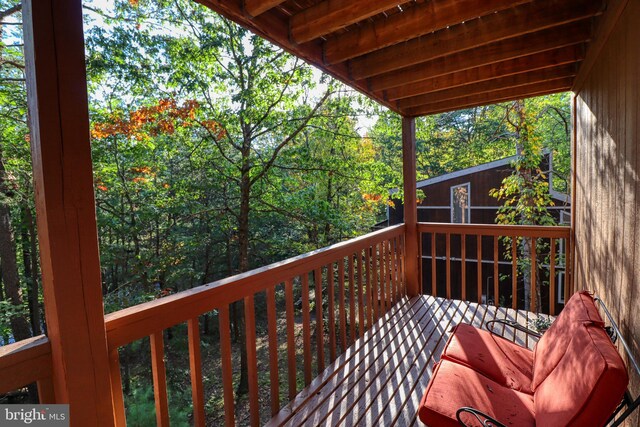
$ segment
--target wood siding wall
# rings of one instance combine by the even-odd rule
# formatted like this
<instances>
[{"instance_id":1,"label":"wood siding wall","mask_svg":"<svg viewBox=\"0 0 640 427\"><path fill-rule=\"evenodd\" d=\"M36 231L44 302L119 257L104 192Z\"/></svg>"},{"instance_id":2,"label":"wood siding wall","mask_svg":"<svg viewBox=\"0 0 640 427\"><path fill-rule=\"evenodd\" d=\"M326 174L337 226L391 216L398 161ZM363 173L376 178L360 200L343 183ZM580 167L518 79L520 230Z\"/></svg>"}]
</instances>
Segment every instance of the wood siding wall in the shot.
<instances>
[{"instance_id":1,"label":"wood siding wall","mask_svg":"<svg viewBox=\"0 0 640 427\"><path fill-rule=\"evenodd\" d=\"M636 359L640 359L640 228L638 212L640 208L640 135L638 131L640 120L640 1L629 1L593 66L575 100L576 125L575 192L575 218L576 288L593 290L604 299L619 323L626 338L634 350ZM632 375L632 390L636 393L640 392L640 379ZM629 425L640 425L639 416L636 410Z\"/></svg>"}]
</instances>

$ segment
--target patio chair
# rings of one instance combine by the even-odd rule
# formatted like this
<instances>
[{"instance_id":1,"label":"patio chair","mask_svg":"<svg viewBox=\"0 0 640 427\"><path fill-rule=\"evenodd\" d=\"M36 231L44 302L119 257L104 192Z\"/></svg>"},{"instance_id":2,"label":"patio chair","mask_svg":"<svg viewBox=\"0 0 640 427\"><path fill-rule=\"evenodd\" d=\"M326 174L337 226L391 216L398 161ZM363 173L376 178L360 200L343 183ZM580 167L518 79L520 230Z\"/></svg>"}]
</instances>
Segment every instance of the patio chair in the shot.
<instances>
[{"instance_id":1,"label":"patio chair","mask_svg":"<svg viewBox=\"0 0 640 427\"><path fill-rule=\"evenodd\" d=\"M640 395L634 401L627 389L629 379L626 368L614 344L619 339L636 371L640 374L640 370L610 313L602 301L584 291L574 294L548 331L542 336L514 322L503 320L488 322L487 327L491 330L482 330L466 324L457 325L446 345L440 361L435 366L419 408L419 418L429 426L588 426L619 425L640 405ZM527 333L539 339L533 351L520 346L493 333L494 323L501 323ZM606 328L595 304L601 305L611 325Z\"/></svg>"}]
</instances>

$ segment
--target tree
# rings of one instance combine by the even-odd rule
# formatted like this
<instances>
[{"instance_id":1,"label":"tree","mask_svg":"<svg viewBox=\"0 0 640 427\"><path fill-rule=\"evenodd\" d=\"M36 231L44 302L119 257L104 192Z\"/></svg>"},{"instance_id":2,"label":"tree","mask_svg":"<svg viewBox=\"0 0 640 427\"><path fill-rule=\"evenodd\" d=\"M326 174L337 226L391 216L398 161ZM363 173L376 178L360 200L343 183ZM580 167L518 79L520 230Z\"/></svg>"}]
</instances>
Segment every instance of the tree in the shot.
<instances>
[{"instance_id":1,"label":"tree","mask_svg":"<svg viewBox=\"0 0 640 427\"><path fill-rule=\"evenodd\" d=\"M516 100L506 111L505 117L513 130L516 143L516 153L517 157L513 164L514 172L503 180L501 187L490 191L490 195L503 202L502 207L497 211L496 222L502 224L535 225L555 225L555 221L548 208L554 205L550 195L547 177L540 167L542 159L542 141L534 126L534 118L527 110L524 100ZM531 307L530 297L531 293L531 238L521 238L519 244L522 254L519 264L523 273L524 291L524 306L526 311L532 309L537 312L540 306L540 293L542 281L540 275L536 275L537 282L535 288L538 294L535 307ZM536 244L537 259L540 259L541 245ZM507 248L511 247L509 238L505 242Z\"/></svg>"}]
</instances>

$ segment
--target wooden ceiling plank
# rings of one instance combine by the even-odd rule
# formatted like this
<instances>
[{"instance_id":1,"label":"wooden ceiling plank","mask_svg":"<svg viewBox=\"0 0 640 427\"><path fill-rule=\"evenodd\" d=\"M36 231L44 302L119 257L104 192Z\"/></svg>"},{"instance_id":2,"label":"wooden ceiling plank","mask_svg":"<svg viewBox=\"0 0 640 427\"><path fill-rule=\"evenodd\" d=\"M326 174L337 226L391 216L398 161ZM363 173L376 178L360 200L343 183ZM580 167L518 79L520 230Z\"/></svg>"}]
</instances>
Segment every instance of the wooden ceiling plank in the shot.
<instances>
[{"instance_id":1,"label":"wooden ceiling plank","mask_svg":"<svg viewBox=\"0 0 640 427\"><path fill-rule=\"evenodd\" d=\"M501 102L552 93L562 92L570 89L573 83L573 77L567 77L565 78L537 83L519 87L495 91L491 91L462 98L433 103L423 105L402 110L403 114L409 117L433 114L437 112L452 111L475 106L493 104Z\"/></svg>"},{"instance_id":2,"label":"wooden ceiling plank","mask_svg":"<svg viewBox=\"0 0 640 427\"><path fill-rule=\"evenodd\" d=\"M388 102L382 97L370 92L364 81L360 82L353 81L350 77L346 64L340 64L330 67L325 67L322 58L322 47L320 41L305 44L301 46L293 46L289 39L289 20L275 9L269 10L253 18L245 14L240 1L236 0L195 0L198 2L271 42L292 54L315 66L323 71L381 104L396 112L395 105Z\"/></svg>"},{"instance_id":3,"label":"wooden ceiling plank","mask_svg":"<svg viewBox=\"0 0 640 427\"><path fill-rule=\"evenodd\" d=\"M589 39L591 28L590 22L586 21L567 25L561 32L554 28L536 33L505 40L465 51L402 69L380 75L369 79L369 88L373 91L379 91L467 69L550 50L581 43Z\"/></svg>"},{"instance_id":4,"label":"wooden ceiling plank","mask_svg":"<svg viewBox=\"0 0 640 427\"><path fill-rule=\"evenodd\" d=\"M404 12L393 15L385 19L381 19L369 22L353 30L329 39L325 43L325 60L327 64L335 64L352 58L424 35L466 21L529 2L534 0L432 0L408 9Z\"/></svg>"},{"instance_id":5,"label":"wooden ceiling plank","mask_svg":"<svg viewBox=\"0 0 640 427\"><path fill-rule=\"evenodd\" d=\"M286 0L244 0L244 9L250 16L255 17L277 6Z\"/></svg>"},{"instance_id":6,"label":"wooden ceiling plank","mask_svg":"<svg viewBox=\"0 0 640 427\"><path fill-rule=\"evenodd\" d=\"M437 110L425 110L421 113L414 116L424 116L445 113L458 110L471 108L495 104L511 101L518 99L523 99L553 94L570 90L570 88L563 88L559 90L555 89L552 90L521 95L514 98L514 97L499 98L491 100L463 105L453 105ZM400 114L406 114L405 112ZM409 114L407 117L411 117Z\"/></svg>"},{"instance_id":7,"label":"wooden ceiling plank","mask_svg":"<svg viewBox=\"0 0 640 427\"><path fill-rule=\"evenodd\" d=\"M409 98L403 99L398 102L398 107L403 110L413 107L448 100L467 97L473 95L493 91L519 87L568 77L574 77L577 73L577 67L573 64L562 65L562 66L511 75L506 77L500 77L498 78L429 93Z\"/></svg>"},{"instance_id":8,"label":"wooden ceiling plank","mask_svg":"<svg viewBox=\"0 0 640 427\"><path fill-rule=\"evenodd\" d=\"M290 20L290 33L292 41L299 44L307 42L325 35L390 9L404 2L401 0L324 0L292 16Z\"/></svg>"},{"instance_id":9,"label":"wooden ceiling plank","mask_svg":"<svg viewBox=\"0 0 640 427\"><path fill-rule=\"evenodd\" d=\"M567 0L550 0L542 2L538 1L493 14L426 35L398 45L391 46L350 61L351 73L356 80L365 78L428 61L447 55L514 37L556 27L597 15L602 9L601 1Z\"/></svg>"},{"instance_id":10,"label":"wooden ceiling plank","mask_svg":"<svg viewBox=\"0 0 640 427\"><path fill-rule=\"evenodd\" d=\"M393 101L427 93L484 81L515 74L547 68L565 64L572 64L584 58L584 50L571 46L553 51L545 52L465 70L406 85L388 90L385 94L386 99Z\"/></svg>"}]
</instances>

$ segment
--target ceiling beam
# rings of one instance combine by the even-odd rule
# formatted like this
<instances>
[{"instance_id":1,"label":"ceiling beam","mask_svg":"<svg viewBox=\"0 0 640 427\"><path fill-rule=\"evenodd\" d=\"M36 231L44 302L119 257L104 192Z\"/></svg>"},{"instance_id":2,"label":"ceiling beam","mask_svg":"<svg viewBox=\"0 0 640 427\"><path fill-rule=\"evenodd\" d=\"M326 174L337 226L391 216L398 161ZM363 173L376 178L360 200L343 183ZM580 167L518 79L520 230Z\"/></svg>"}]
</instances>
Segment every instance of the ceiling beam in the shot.
<instances>
[{"instance_id":1,"label":"ceiling beam","mask_svg":"<svg viewBox=\"0 0 640 427\"><path fill-rule=\"evenodd\" d=\"M244 0L244 9L246 13L253 17L257 16L284 2L286 0Z\"/></svg>"},{"instance_id":2,"label":"ceiling beam","mask_svg":"<svg viewBox=\"0 0 640 427\"><path fill-rule=\"evenodd\" d=\"M569 77L574 77L577 73L577 67L573 64L568 64L557 67L522 73L504 77L488 80L482 82L465 85L408 98L398 101L398 107L402 110L427 104L448 100L467 97L473 95L499 90L507 89Z\"/></svg>"},{"instance_id":3,"label":"ceiling beam","mask_svg":"<svg viewBox=\"0 0 640 427\"><path fill-rule=\"evenodd\" d=\"M393 101L418 95L493 79L495 78L567 64L571 64L584 59L584 50L577 46L571 46L552 51L544 52L523 57L509 60L461 71L410 84L385 91L384 95L389 101Z\"/></svg>"},{"instance_id":4,"label":"ceiling beam","mask_svg":"<svg viewBox=\"0 0 640 427\"><path fill-rule=\"evenodd\" d=\"M472 19L532 1L533 0L432 0L407 9L401 13L395 14L385 19L380 19L366 23L353 30L329 39L325 43L325 61L330 65L421 36Z\"/></svg>"},{"instance_id":5,"label":"ceiling beam","mask_svg":"<svg viewBox=\"0 0 640 427\"><path fill-rule=\"evenodd\" d=\"M292 41L299 44L307 42L335 31L395 7L402 3L402 0L324 0L292 16L290 20L290 33Z\"/></svg>"},{"instance_id":6,"label":"ceiling beam","mask_svg":"<svg viewBox=\"0 0 640 427\"><path fill-rule=\"evenodd\" d=\"M468 97L427 104L417 107L413 107L402 111L403 114L410 117L419 116L474 107L476 106L493 104L506 101L565 91L570 89L573 83L573 77L559 79L513 88L473 95Z\"/></svg>"},{"instance_id":7,"label":"ceiling beam","mask_svg":"<svg viewBox=\"0 0 640 427\"><path fill-rule=\"evenodd\" d=\"M591 28L590 22L585 21L567 25L561 30L551 29L532 34L505 40L465 51L381 75L369 79L369 88L373 91L379 91L467 69L550 50L581 43L589 39Z\"/></svg>"},{"instance_id":8,"label":"ceiling beam","mask_svg":"<svg viewBox=\"0 0 640 427\"><path fill-rule=\"evenodd\" d=\"M566 24L597 15L602 9L601 1L567 0L551 0L542 2L538 1L476 19L414 39L403 44L391 46L350 61L351 73L356 80L365 78L424 62L472 48ZM325 47L325 61L327 56L327 47Z\"/></svg>"}]
</instances>

